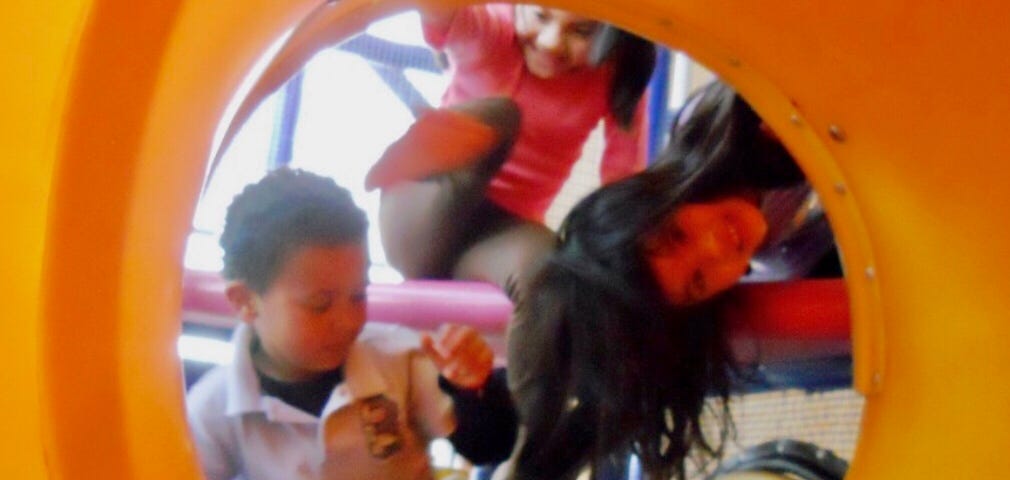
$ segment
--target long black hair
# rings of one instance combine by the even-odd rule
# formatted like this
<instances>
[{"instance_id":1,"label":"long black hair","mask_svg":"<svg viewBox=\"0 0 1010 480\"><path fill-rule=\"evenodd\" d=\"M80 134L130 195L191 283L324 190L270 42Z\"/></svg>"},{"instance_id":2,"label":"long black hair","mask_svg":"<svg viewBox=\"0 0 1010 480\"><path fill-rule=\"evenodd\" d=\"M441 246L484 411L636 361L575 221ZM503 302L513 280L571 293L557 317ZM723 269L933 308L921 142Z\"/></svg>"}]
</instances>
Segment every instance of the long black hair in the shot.
<instances>
[{"instance_id":1,"label":"long black hair","mask_svg":"<svg viewBox=\"0 0 1010 480\"><path fill-rule=\"evenodd\" d=\"M627 128L631 126L638 104L648 85L656 63L656 49L653 43L643 38L605 23L596 34L590 52L590 63L596 66L610 60L614 63L614 77L609 90L608 104L612 115L620 126Z\"/></svg>"},{"instance_id":2,"label":"long black hair","mask_svg":"<svg viewBox=\"0 0 1010 480\"><path fill-rule=\"evenodd\" d=\"M509 340L510 376L518 407L528 433L516 459L515 479L568 479L588 464L595 472L635 452L649 478L684 478L686 456L695 454L702 460L720 456L723 441L733 428L727 402L736 368L720 311L729 296L724 293L692 307L674 306L665 299L642 254L643 239L679 206L746 190L791 185L804 178L783 148L760 130L760 119L730 88L720 85L703 90L690 120L676 130L663 160L643 172L599 189L578 204L564 220L556 247L532 281L526 297L520 300ZM717 442L703 432L699 418L707 406L712 408Z\"/></svg>"}]
</instances>

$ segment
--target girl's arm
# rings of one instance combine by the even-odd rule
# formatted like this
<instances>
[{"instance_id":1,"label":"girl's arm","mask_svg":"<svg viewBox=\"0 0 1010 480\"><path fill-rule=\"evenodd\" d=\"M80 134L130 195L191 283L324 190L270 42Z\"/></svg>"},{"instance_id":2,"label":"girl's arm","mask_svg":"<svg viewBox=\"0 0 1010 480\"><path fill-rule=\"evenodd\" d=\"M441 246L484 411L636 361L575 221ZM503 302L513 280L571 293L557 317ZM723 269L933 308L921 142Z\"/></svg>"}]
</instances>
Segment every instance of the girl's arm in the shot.
<instances>
[{"instance_id":1,"label":"girl's arm","mask_svg":"<svg viewBox=\"0 0 1010 480\"><path fill-rule=\"evenodd\" d=\"M453 20L458 9L455 7L451 7L439 4L440 5L427 5L419 10L424 28L426 38L429 31L440 36L444 36L450 28Z\"/></svg>"},{"instance_id":2,"label":"girl's arm","mask_svg":"<svg viewBox=\"0 0 1010 480\"><path fill-rule=\"evenodd\" d=\"M425 40L433 49L445 51L455 64L470 64L488 61L487 54L502 48L509 48L514 35L514 29L510 13L512 5L496 5L474 5L462 8L428 7L421 12L423 33Z\"/></svg>"}]
</instances>

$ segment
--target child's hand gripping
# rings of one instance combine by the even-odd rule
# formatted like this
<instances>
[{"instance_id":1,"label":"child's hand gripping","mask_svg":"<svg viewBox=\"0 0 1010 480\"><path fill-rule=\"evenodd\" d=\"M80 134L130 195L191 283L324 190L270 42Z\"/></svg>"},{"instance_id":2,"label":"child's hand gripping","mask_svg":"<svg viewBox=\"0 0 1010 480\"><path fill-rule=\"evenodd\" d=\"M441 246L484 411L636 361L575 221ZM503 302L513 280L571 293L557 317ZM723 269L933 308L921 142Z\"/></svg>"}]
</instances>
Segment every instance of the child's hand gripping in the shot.
<instances>
[{"instance_id":1,"label":"child's hand gripping","mask_svg":"<svg viewBox=\"0 0 1010 480\"><path fill-rule=\"evenodd\" d=\"M457 388L464 390L479 390L484 386L492 370L494 353L484 338L473 327L460 325L442 325L435 337L422 333L421 344L422 350L432 359L442 376Z\"/></svg>"}]
</instances>

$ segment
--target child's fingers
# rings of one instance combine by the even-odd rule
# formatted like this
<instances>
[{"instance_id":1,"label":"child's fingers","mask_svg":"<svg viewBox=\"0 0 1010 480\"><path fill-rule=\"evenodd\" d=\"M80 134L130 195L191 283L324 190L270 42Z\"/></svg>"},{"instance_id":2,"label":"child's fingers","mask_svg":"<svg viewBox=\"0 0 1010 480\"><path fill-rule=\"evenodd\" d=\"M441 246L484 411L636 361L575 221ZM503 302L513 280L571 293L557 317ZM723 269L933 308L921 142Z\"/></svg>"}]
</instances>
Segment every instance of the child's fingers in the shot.
<instances>
[{"instance_id":1,"label":"child's fingers","mask_svg":"<svg viewBox=\"0 0 1010 480\"><path fill-rule=\"evenodd\" d=\"M473 390L482 388L485 385L493 367L493 354L489 350L486 354L482 352L477 357L473 357L465 361L453 363L454 369L452 376L446 376L446 378L455 385L460 388Z\"/></svg>"},{"instance_id":2,"label":"child's fingers","mask_svg":"<svg viewBox=\"0 0 1010 480\"><path fill-rule=\"evenodd\" d=\"M490 374L493 364L494 353L482 336L474 328L466 326L449 325L443 327L440 331L441 337L436 342L447 361L441 371L442 375L452 383L458 387L466 389L477 389L482 387Z\"/></svg>"},{"instance_id":3,"label":"child's fingers","mask_svg":"<svg viewBox=\"0 0 1010 480\"><path fill-rule=\"evenodd\" d=\"M472 342L474 337L479 337L479 335L473 327L451 324L441 326L435 341L442 353L447 356L453 356L460 348L464 348L469 342Z\"/></svg>"},{"instance_id":4,"label":"child's fingers","mask_svg":"<svg viewBox=\"0 0 1010 480\"><path fill-rule=\"evenodd\" d=\"M435 364L438 369L441 370L446 366L449 361L448 357L444 355L430 335L426 333L422 333L421 338L421 349Z\"/></svg>"},{"instance_id":5,"label":"child's fingers","mask_svg":"<svg viewBox=\"0 0 1010 480\"><path fill-rule=\"evenodd\" d=\"M493 362L493 352L489 345L478 335L467 339L454 353L454 358L472 368L482 367L485 363L489 365Z\"/></svg>"}]
</instances>

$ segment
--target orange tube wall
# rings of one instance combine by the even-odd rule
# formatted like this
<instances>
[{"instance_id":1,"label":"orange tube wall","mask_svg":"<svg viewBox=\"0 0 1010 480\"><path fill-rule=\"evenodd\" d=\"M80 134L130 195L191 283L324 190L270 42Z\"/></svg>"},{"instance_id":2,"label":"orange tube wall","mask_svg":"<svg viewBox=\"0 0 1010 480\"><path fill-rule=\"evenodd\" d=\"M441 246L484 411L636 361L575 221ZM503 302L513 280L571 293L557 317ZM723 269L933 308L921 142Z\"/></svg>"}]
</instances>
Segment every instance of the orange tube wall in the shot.
<instances>
[{"instance_id":1,"label":"orange tube wall","mask_svg":"<svg viewBox=\"0 0 1010 480\"><path fill-rule=\"evenodd\" d=\"M784 139L822 196L844 255L853 326L856 385L867 397L860 438L849 479L993 478L1009 466L1010 384L1010 321L1010 230L1001 224L1010 208L1010 137L1005 132L1010 112L1010 62L1005 61L1010 3L984 0L956 6L948 2L682 0L558 0L545 3L609 20L685 51L735 85ZM178 332L182 248L214 132L239 81L266 47L323 1L300 0L168 0L162 1L74 0L4 4L0 17L4 75L4 174L0 178L5 227L3 253L4 321L0 326L5 383L11 393L1 396L0 469L10 478L197 479L198 475L183 416L181 377L173 343ZM396 0L342 0L330 7L344 11L348 33L358 30L370 19L408 6Z\"/></svg>"}]
</instances>

